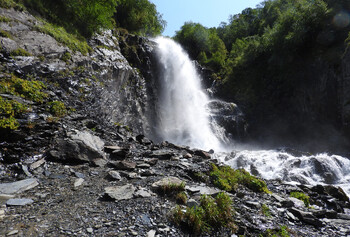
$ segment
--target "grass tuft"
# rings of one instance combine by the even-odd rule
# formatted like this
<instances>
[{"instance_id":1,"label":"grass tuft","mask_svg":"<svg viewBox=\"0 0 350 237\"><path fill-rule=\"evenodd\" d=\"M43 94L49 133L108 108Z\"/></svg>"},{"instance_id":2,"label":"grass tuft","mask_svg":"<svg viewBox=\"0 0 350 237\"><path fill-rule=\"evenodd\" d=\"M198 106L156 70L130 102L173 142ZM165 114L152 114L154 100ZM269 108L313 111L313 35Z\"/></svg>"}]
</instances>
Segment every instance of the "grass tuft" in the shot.
<instances>
[{"instance_id":1,"label":"grass tuft","mask_svg":"<svg viewBox=\"0 0 350 237\"><path fill-rule=\"evenodd\" d=\"M13 56L32 56L29 52L22 48L18 48L10 52L10 55Z\"/></svg>"},{"instance_id":2,"label":"grass tuft","mask_svg":"<svg viewBox=\"0 0 350 237\"><path fill-rule=\"evenodd\" d=\"M88 45L85 39L81 39L74 35L69 33L62 27L57 26L49 23L48 22L44 22L44 24L40 26L36 26L36 29L40 32L47 34L51 36L59 42L71 49L74 53L78 51L85 55L92 51L91 47Z\"/></svg>"},{"instance_id":3,"label":"grass tuft","mask_svg":"<svg viewBox=\"0 0 350 237\"><path fill-rule=\"evenodd\" d=\"M243 169L239 169L235 170L228 166L224 166L218 167L214 164L212 164L212 170L210 174L213 180L214 185L223 190L228 191L234 191L237 189L239 184L245 186L253 191L258 192L270 193L265 182L262 180L252 175L248 172Z\"/></svg>"},{"instance_id":4,"label":"grass tuft","mask_svg":"<svg viewBox=\"0 0 350 237\"><path fill-rule=\"evenodd\" d=\"M179 205L175 208L172 214L172 220L177 226L181 227L189 232L194 235L199 235L202 233L208 233L222 228L226 228L234 232L237 228L233 221L233 215L232 202L229 196L221 191L215 198L205 195L201 196L200 205L196 207L188 208L184 211Z\"/></svg>"}]
</instances>

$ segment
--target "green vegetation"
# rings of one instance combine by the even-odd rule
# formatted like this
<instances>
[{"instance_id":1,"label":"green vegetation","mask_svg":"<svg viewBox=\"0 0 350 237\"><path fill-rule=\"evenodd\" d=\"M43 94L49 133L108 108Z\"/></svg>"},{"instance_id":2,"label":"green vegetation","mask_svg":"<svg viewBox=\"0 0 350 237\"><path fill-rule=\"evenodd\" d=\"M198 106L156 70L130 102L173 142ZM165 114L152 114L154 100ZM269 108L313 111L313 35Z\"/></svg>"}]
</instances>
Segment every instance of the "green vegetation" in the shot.
<instances>
[{"instance_id":1,"label":"green vegetation","mask_svg":"<svg viewBox=\"0 0 350 237\"><path fill-rule=\"evenodd\" d=\"M210 174L213 180L214 185L215 185L221 189L227 191L234 191L237 189L239 184L245 186L253 191L257 192L261 192L270 193L270 192L267 188L266 184L264 181L253 176L248 172L243 169L239 169L235 170L228 166L224 166L218 167L214 164L212 164L212 170Z\"/></svg>"},{"instance_id":2,"label":"green vegetation","mask_svg":"<svg viewBox=\"0 0 350 237\"><path fill-rule=\"evenodd\" d=\"M23 0L24 4L29 10L33 10L40 14L43 17L53 23L64 27L68 32L87 37L91 36L102 29L108 29L113 27L112 17L116 10L117 0L106 0L102 1L98 0Z\"/></svg>"},{"instance_id":3,"label":"green vegetation","mask_svg":"<svg viewBox=\"0 0 350 237\"><path fill-rule=\"evenodd\" d=\"M176 225L180 226L194 235L198 235L205 232L209 233L214 230L217 230L224 227L229 229L233 232L237 229L233 221L233 215L232 202L229 196L222 192L217 195L215 199L209 196L203 195L200 201L200 205L196 207L188 208L184 211L180 206L177 206L173 212L172 219Z\"/></svg>"},{"instance_id":4,"label":"green vegetation","mask_svg":"<svg viewBox=\"0 0 350 237\"><path fill-rule=\"evenodd\" d=\"M156 35L160 34L164 30L166 23L162 18L162 15L159 14L156 9L156 6L148 0L120 0L117 7L117 12L115 15L115 20L118 27L125 28L130 32L142 35Z\"/></svg>"},{"instance_id":5,"label":"green vegetation","mask_svg":"<svg viewBox=\"0 0 350 237\"><path fill-rule=\"evenodd\" d=\"M0 96L0 128L5 129L11 129L13 130L18 128L19 124L15 117L27 111L28 108L24 105L14 100L9 100L4 98Z\"/></svg>"},{"instance_id":6,"label":"green vegetation","mask_svg":"<svg viewBox=\"0 0 350 237\"><path fill-rule=\"evenodd\" d=\"M10 52L10 55L13 56L32 56L31 54L24 49L22 48L18 48Z\"/></svg>"},{"instance_id":7,"label":"green vegetation","mask_svg":"<svg viewBox=\"0 0 350 237\"><path fill-rule=\"evenodd\" d=\"M61 61L62 60L67 63L71 60L71 54L69 52L65 52L61 57Z\"/></svg>"},{"instance_id":8,"label":"green vegetation","mask_svg":"<svg viewBox=\"0 0 350 237\"><path fill-rule=\"evenodd\" d=\"M23 10L23 7L19 4L18 4L13 0L1 0L0 3L0 7L3 8L9 9L10 8L14 8L19 10Z\"/></svg>"},{"instance_id":9,"label":"green vegetation","mask_svg":"<svg viewBox=\"0 0 350 237\"><path fill-rule=\"evenodd\" d=\"M185 183L183 182L179 184L171 183L170 183L166 185L161 186L159 190L163 195L172 196L173 196L179 193L184 191L185 189Z\"/></svg>"},{"instance_id":10,"label":"green vegetation","mask_svg":"<svg viewBox=\"0 0 350 237\"><path fill-rule=\"evenodd\" d=\"M298 199L304 202L305 206L308 207L310 206L309 198L310 198L307 194L300 192L292 192L291 191L290 196Z\"/></svg>"},{"instance_id":11,"label":"green vegetation","mask_svg":"<svg viewBox=\"0 0 350 237\"><path fill-rule=\"evenodd\" d=\"M12 39L13 38L11 34L8 32L1 29L0 30L0 37L8 38Z\"/></svg>"},{"instance_id":12,"label":"green vegetation","mask_svg":"<svg viewBox=\"0 0 350 237\"><path fill-rule=\"evenodd\" d=\"M34 80L28 81L30 80L25 80L17 77L13 75L12 74L10 79L2 79L0 82L0 92L22 97L33 101L42 103L44 99L49 96L45 93L41 91L46 88L44 84L42 82Z\"/></svg>"},{"instance_id":13,"label":"green vegetation","mask_svg":"<svg viewBox=\"0 0 350 237\"><path fill-rule=\"evenodd\" d=\"M259 237L289 237L291 232L287 226L281 226L280 228L276 229L269 229L264 233L259 235Z\"/></svg>"},{"instance_id":14,"label":"green vegetation","mask_svg":"<svg viewBox=\"0 0 350 237\"><path fill-rule=\"evenodd\" d=\"M264 216L269 217L271 217L270 209L269 208L266 204L262 204L261 209L262 212Z\"/></svg>"},{"instance_id":15,"label":"green vegetation","mask_svg":"<svg viewBox=\"0 0 350 237\"><path fill-rule=\"evenodd\" d=\"M59 101L48 102L49 110L49 112L56 117L62 117L66 115L67 114L67 110L63 102Z\"/></svg>"},{"instance_id":16,"label":"green vegetation","mask_svg":"<svg viewBox=\"0 0 350 237\"><path fill-rule=\"evenodd\" d=\"M187 199L188 199L187 195L184 191L180 191L182 192L177 193L175 198L177 202L177 203L182 204L183 204L183 205L187 203Z\"/></svg>"},{"instance_id":17,"label":"green vegetation","mask_svg":"<svg viewBox=\"0 0 350 237\"><path fill-rule=\"evenodd\" d=\"M227 52L226 47L222 40L219 37L215 29L208 29L198 23L186 22L181 28L181 30L176 32L174 39L184 46L184 47L192 58L198 60L200 63L209 67L216 71L219 71L225 65L225 61L227 56Z\"/></svg>"},{"instance_id":18,"label":"green vegetation","mask_svg":"<svg viewBox=\"0 0 350 237\"><path fill-rule=\"evenodd\" d=\"M57 40L60 43L64 44L74 52L78 51L82 53L84 55L88 54L91 50L91 48L84 39L78 37L74 35L69 33L62 27L57 26L49 23L45 21L43 25L39 25L37 26L37 30L43 33L45 33L51 36Z\"/></svg>"},{"instance_id":19,"label":"green vegetation","mask_svg":"<svg viewBox=\"0 0 350 237\"><path fill-rule=\"evenodd\" d=\"M208 29L199 24L188 22L184 24L174 37L189 53L192 58L213 69L218 79L222 79L222 85L218 92L222 98L236 102L243 107L248 117L267 119L265 115L266 111L270 113L280 112L276 117L281 118L285 109L293 103L294 97L301 85L312 84L318 69L315 65L329 65L336 68L339 64L347 45L343 42L349 37L350 25L346 23L348 15L344 12L350 12L350 6L347 0L268 0L261 3L256 9L248 8L244 10L239 14L231 16L227 23L223 23L216 28ZM210 41L214 41L216 46L210 49ZM295 110L299 108L290 108Z\"/></svg>"},{"instance_id":20,"label":"green vegetation","mask_svg":"<svg viewBox=\"0 0 350 237\"><path fill-rule=\"evenodd\" d=\"M12 20L10 18L3 16L0 15L0 22L9 22Z\"/></svg>"}]
</instances>

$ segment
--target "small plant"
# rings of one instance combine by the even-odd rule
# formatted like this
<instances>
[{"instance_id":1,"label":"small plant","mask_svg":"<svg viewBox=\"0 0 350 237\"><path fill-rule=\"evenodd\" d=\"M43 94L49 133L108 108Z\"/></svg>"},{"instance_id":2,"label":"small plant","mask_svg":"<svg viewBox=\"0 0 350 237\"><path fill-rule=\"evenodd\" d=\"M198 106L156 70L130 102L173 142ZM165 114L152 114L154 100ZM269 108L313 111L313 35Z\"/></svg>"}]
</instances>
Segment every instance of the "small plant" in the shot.
<instances>
[{"instance_id":1,"label":"small plant","mask_svg":"<svg viewBox=\"0 0 350 237\"><path fill-rule=\"evenodd\" d=\"M304 193L300 192L292 192L291 191L290 196L298 199L304 202L305 206L308 207L310 206L309 197L309 196Z\"/></svg>"},{"instance_id":2,"label":"small plant","mask_svg":"<svg viewBox=\"0 0 350 237\"><path fill-rule=\"evenodd\" d=\"M38 58L41 62L45 61L45 57L43 55L39 55L41 56L38 56Z\"/></svg>"},{"instance_id":3,"label":"small plant","mask_svg":"<svg viewBox=\"0 0 350 237\"><path fill-rule=\"evenodd\" d=\"M62 56L61 59L62 60L67 63L71 60L71 54L70 53L66 51Z\"/></svg>"},{"instance_id":4,"label":"small plant","mask_svg":"<svg viewBox=\"0 0 350 237\"><path fill-rule=\"evenodd\" d=\"M8 32L1 29L0 30L0 37L8 38L12 39L13 38L11 34Z\"/></svg>"},{"instance_id":5,"label":"small plant","mask_svg":"<svg viewBox=\"0 0 350 237\"><path fill-rule=\"evenodd\" d=\"M262 212L264 216L269 217L271 217L270 209L269 208L266 204L262 204L261 208L261 212Z\"/></svg>"},{"instance_id":6,"label":"small plant","mask_svg":"<svg viewBox=\"0 0 350 237\"><path fill-rule=\"evenodd\" d=\"M263 234L260 234L259 237L290 237L290 233L293 232L286 226L281 226L278 228L274 229L270 229L266 230Z\"/></svg>"},{"instance_id":7,"label":"small plant","mask_svg":"<svg viewBox=\"0 0 350 237\"><path fill-rule=\"evenodd\" d=\"M67 32L63 27L56 26L47 22L44 21L44 24L40 26L37 26L36 29L38 31L49 35L56 39L58 42L64 44L74 52L80 51L78 52L80 52L84 55L88 54L92 50L85 40L81 39L80 39L76 36Z\"/></svg>"},{"instance_id":8,"label":"small plant","mask_svg":"<svg viewBox=\"0 0 350 237\"><path fill-rule=\"evenodd\" d=\"M22 97L33 101L42 103L44 99L48 97L49 96L45 93L41 91L45 88L46 88L44 84L40 81L32 80L25 80L12 75L10 79L0 81L0 92Z\"/></svg>"},{"instance_id":9,"label":"small plant","mask_svg":"<svg viewBox=\"0 0 350 237\"><path fill-rule=\"evenodd\" d=\"M1 117L0 118L0 128L7 129L15 130L16 129L19 127L19 123L18 122L14 117L11 116L7 118Z\"/></svg>"},{"instance_id":10,"label":"small plant","mask_svg":"<svg viewBox=\"0 0 350 237\"><path fill-rule=\"evenodd\" d=\"M0 3L0 7L8 9L16 6L17 4L12 0L1 0Z\"/></svg>"},{"instance_id":11,"label":"small plant","mask_svg":"<svg viewBox=\"0 0 350 237\"><path fill-rule=\"evenodd\" d=\"M171 196L179 193L185 191L185 183L183 182L179 183L181 184L171 183L167 184L160 187L160 192L164 195Z\"/></svg>"},{"instance_id":12,"label":"small plant","mask_svg":"<svg viewBox=\"0 0 350 237\"><path fill-rule=\"evenodd\" d=\"M9 18L4 16L0 16L0 22L9 22L12 20Z\"/></svg>"},{"instance_id":13,"label":"small plant","mask_svg":"<svg viewBox=\"0 0 350 237\"><path fill-rule=\"evenodd\" d=\"M27 111L28 108L24 105L14 100L7 100L0 96L0 128L11 129L13 130L18 128L19 127L19 123L15 117Z\"/></svg>"},{"instance_id":14,"label":"small plant","mask_svg":"<svg viewBox=\"0 0 350 237\"><path fill-rule=\"evenodd\" d=\"M178 204L183 204L184 206L187 202L187 198L188 200L187 194L183 191L181 192L179 192L176 196L176 198L175 198Z\"/></svg>"},{"instance_id":15,"label":"small plant","mask_svg":"<svg viewBox=\"0 0 350 237\"><path fill-rule=\"evenodd\" d=\"M10 52L10 55L13 56L32 56L31 54L24 49L22 48L18 48Z\"/></svg>"},{"instance_id":16,"label":"small plant","mask_svg":"<svg viewBox=\"0 0 350 237\"><path fill-rule=\"evenodd\" d=\"M222 192L217 195L215 199L209 196L205 195L201 196L200 205L196 207L188 208L184 211L178 206L173 210L172 219L175 224L187 230L194 235L198 235L205 232L209 233L214 230L217 230L224 227L227 228L233 232L237 229L233 221L233 215L232 202L229 196Z\"/></svg>"},{"instance_id":17,"label":"small plant","mask_svg":"<svg viewBox=\"0 0 350 237\"><path fill-rule=\"evenodd\" d=\"M49 112L55 116L56 117L62 117L66 115L67 114L67 110L63 102L59 101L48 102L49 108Z\"/></svg>"},{"instance_id":18,"label":"small plant","mask_svg":"<svg viewBox=\"0 0 350 237\"><path fill-rule=\"evenodd\" d=\"M265 182L263 180L259 179L252 175L248 172L243 169L239 169L235 170L228 166L224 166L218 167L214 164L212 164L212 170L210 174L213 180L214 185L226 191L232 191L236 190L239 184L243 185L255 192L261 192L270 193Z\"/></svg>"}]
</instances>

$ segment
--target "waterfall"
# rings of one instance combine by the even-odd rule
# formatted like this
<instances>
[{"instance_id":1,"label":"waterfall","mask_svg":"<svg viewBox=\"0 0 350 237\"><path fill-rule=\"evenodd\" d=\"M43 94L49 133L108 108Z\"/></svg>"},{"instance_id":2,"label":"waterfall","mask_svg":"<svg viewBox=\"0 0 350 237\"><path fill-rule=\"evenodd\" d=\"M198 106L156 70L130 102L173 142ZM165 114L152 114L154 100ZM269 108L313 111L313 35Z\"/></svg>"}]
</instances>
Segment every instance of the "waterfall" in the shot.
<instances>
[{"instance_id":1,"label":"waterfall","mask_svg":"<svg viewBox=\"0 0 350 237\"><path fill-rule=\"evenodd\" d=\"M162 139L176 144L185 145L206 150L212 149L217 150L221 150L221 142L213 131L212 127L210 123L208 108L209 99L201 87L201 79L195 68L194 63L190 59L186 52L182 49L180 45L167 38L159 37L155 39L158 45L156 53L158 57L160 70L159 74L160 92L158 108L159 118L157 130Z\"/></svg>"}]
</instances>

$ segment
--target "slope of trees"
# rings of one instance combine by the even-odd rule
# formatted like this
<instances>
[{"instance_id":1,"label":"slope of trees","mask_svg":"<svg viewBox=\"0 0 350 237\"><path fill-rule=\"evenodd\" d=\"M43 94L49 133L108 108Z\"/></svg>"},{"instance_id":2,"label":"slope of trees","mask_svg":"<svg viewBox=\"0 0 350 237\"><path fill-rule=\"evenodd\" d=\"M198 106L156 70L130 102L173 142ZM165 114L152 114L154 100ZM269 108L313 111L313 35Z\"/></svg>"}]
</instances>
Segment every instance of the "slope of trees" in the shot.
<instances>
[{"instance_id":1,"label":"slope of trees","mask_svg":"<svg viewBox=\"0 0 350 237\"><path fill-rule=\"evenodd\" d=\"M155 35L159 34L163 31L166 24L162 17L157 11L155 5L147 0L66 0L16 0L17 3L22 4L29 10L40 15L55 24L62 26L69 32L86 37L90 37L95 33L105 29L112 29L117 26L127 29L129 32L144 35Z\"/></svg>"}]
</instances>

